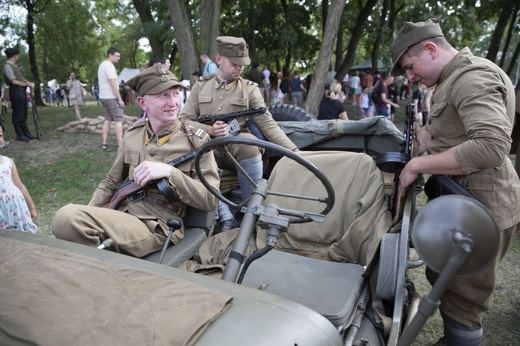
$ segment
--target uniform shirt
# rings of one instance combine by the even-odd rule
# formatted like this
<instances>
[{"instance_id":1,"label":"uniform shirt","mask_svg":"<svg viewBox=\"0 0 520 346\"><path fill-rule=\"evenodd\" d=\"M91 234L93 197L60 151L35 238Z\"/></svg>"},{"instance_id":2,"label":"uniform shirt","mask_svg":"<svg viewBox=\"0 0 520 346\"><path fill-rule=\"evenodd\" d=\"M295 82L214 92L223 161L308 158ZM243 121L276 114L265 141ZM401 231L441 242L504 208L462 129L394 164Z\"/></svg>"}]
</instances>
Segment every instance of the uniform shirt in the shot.
<instances>
[{"instance_id":1,"label":"uniform shirt","mask_svg":"<svg viewBox=\"0 0 520 346\"><path fill-rule=\"evenodd\" d=\"M187 123L193 127L202 129L206 132L211 125L198 123L196 120L200 115L214 115L240 111L254 107L266 107L264 100L260 92L257 84L242 78L230 83L220 82L214 76L210 78L201 78L196 82L191 91L190 96L179 115L180 120ZM268 110L264 114L250 117L258 126L268 141L282 146L290 150L298 148L285 134L279 127L272 117ZM248 131L244 128L247 117L242 117L237 119L244 131ZM244 87L248 89L243 93Z\"/></svg>"},{"instance_id":2,"label":"uniform shirt","mask_svg":"<svg viewBox=\"0 0 520 346\"><path fill-rule=\"evenodd\" d=\"M432 97L432 103L426 130L431 133L431 138L426 144L427 153L439 153L454 148L456 158L465 175L457 180L490 209L495 218L500 229L506 229L520 222L520 181L508 156L510 150L515 98L514 88L508 76L498 67L487 59L473 56L469 48L464 48L444 68Z\"/></svg>"},{"instance_id":3,"label":"uniform shirt","mask_svg":"<svg viewBox=\"0 0 520 346\"><path fill-rule=\"evenodd\" d=\"M109 80L113 79L117 80L118 76L114 65L108 60L105 60L99 65L98 70L99 92L99 99L116 99L117 97L114 92L111 84Z\"/></svg>"},{"instance_id":4,"label":"uniform shirt","mask_svg":"<svg viewBox=\"0 0 520 346\"><path fill-rule=\"evenodd\" d=\"M148 121L140 122L126 132L114 163L107 175L100 183L88 205L102 206L109 202L112 196L119 186L127 179L133 179L133 172L136 166L145 161L162 162L166 163L183 155L193 150L192 146L180 122L176 120L169 126L156 134L149 128ZM201 183L195 170L193 159L174 168L172 167L168 182L171 189L179 198L175 205L184 209L189 205L205 211L215 210L218 201ZM145 201L135 201L121 204L118 210L130 213L146 223L151 232L155 232L156 227L160 226L166 235L168 231L167 220L175 216L174 212ZM211 186L218 190L219 186L218 172L213 153L210 151L201 157L201 171ZM194 142L198 148L210 138L205 133L202 137L192 136ZM157 187L146 189L146 193L158 198L163 198ZM172 239L176 243L183 238L183 230L174 231Z\"/></svg>"}]
</instances>

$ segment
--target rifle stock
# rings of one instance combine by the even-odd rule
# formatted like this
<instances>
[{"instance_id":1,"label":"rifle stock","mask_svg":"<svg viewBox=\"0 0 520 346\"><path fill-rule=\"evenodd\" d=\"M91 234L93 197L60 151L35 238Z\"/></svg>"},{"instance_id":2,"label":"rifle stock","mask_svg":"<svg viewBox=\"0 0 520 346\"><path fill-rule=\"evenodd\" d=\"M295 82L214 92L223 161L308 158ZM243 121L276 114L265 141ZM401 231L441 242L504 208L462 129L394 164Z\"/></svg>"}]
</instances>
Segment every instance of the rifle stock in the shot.
<instances>
[{"instance_id":1,"label":"rifle stock","mask_svg":"<svg viewBox=\"0 0 520 346\"><path fill-rule=\"evenodd\" d=\"M161 193L167 200L171 201L173 194L167 182L167 178L162 178L149 182L147 185L143 186L138 185L134 180L128 180L122 183L114 194L109 202L102 206L103 208L116 209L126 199L134 197L134 201L144 197L145 191L150 188L156 186L158 187ZM167 163L167 164L175 167L194 158L198 151L198 148Z\"/></svg>"},{"instance_id":2,"label":"rifle stock","mask_svg":"<svg viewBox=\"0 0 520 346\"><path fill-rule=\"evenodd\" d=\"M137 194L150 187L154 185L154 183L150 183L145 186L140 186L133 180L127 180L119 186L117 190L110 200L107 204L103 205L103 208L113 209L117 209L120 204L127 198Z\"/></svg>"}]
</instances>

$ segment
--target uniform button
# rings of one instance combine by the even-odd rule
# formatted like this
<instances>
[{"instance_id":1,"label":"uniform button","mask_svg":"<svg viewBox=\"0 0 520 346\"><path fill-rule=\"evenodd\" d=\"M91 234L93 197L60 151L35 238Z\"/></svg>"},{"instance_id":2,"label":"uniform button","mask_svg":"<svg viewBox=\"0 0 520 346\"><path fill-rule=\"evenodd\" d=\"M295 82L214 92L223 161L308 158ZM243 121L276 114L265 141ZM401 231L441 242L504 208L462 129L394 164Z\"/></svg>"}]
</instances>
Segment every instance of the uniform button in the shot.
<instances>
[{"instance_id":1,"label":"uniform button","mask_svg":"<svg viewBox=\"0 0 520 346\"><path fill-rule=\"evenodd\" d=\"M431 140L434 140L436 138L433 136L431 136Z\"/></svg>"},{"instance_id":2,"label":"uniform button","mask_svg":"<svg viewBox=\"0 0 520 346\"><path fill-rule=\"evenodd\" d=\"M222 96L221 95L219 99L222 100L225 98Z\"/></svg>"},{"instance_id":3,"label":"uniform button","mask_svg":"<svg viewBox=\"0 0 520 346\"><path fill-rule=\"evenodd\" d=\"M156 154L154 150L151 150L149 154L149 155L153 157L153 156L157 155Z\"/></svg>"},{"instance_id":4,"label":"uniform button","mask_svg":"<svg viewBox=\"0 0 520 346\"><path fill-rule=\"evenodd\" d=\"M432 120L430 118L428 121L428 125L429 123L431 126Z\"/></svg>"},{"instance_id":5,"label":"uniform button","mask_svg":"<svg viewBox=\"0 0 520 346\"><path fill-rule=\"evenodd\" d=\"M218 111L221 111L223 109L220 107L219 106Z\"/></svg>"}]
</instances>

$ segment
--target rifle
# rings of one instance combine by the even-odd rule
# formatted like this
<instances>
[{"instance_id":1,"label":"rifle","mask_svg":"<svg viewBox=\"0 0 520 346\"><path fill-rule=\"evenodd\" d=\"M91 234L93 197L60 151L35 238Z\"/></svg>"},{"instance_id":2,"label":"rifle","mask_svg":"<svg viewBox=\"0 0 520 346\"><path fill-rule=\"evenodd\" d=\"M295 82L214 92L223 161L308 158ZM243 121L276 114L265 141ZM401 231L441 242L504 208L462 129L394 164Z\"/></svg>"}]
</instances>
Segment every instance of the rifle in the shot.
<instances>
[{"instance_id":1,"label":"rifle","mask_svg":"<svg viewBox=\"0 0 520 346\"><path fill-rule=\"evenodd\" d=\"M126 199L130 199L134 201L144 198L146 190L152 187L157 186L161 193L168 201L172 202L176 200L175 194L171 191L166 178L162 178L149 182L147 185L143 186L138 185L134 180L127 180L119 186L117 190L108 203L103 206L104 208L115 209ZM175 167L194 158L198 151L198 148L167 163L167 164Z\"/></svg>"},{"instance_id":2,"label":"rifle","mask_svg":"<svg viewBox=\"0 0 520 346\"><path fill-rule=\"evenodd\" d=\"M418 142L416 134L413 127L413 124L415 120L414 107L413 103L406 106L405 127L405 136L404 151L401 155L403 165L395 173L393 191L391 198L391 208L394 214L393 225L394 226L402 219L406 197L406 194L401 192L399 185L399 177L402 169L411 158L418 155Z\"/></svg>"},{"instance_id":3,"label":"rifle","mask_svg":"<svg viewBox=\"0 0 520 346\"><path fill-rule=\"evenodd\" d=\"M36 104L35 96L33 88L30 88L30 93L32 108L33 119L35 128L36 136L37 134L37 139L40 140L42 139L42 133L41 129L39 116L37 111Z\"/></svg>"},{"instance_id":4,"label":"rifle","mask_svg":"<svg viewBox=\"0 0 520 346\"><path fill-rule=\"evenodd\" d=\"M259 107L253 107L253 108L242 111L233 112L225 114L217 115L210 115L200 116L197 120L201 123L223 121L228 124L229 128L229 135L233 136L237 135L240 131L240 126L236 120L237 118L247 116L251 116L263 114L267 111L265 107L257 108ZM250 119L246 119L246 125L250 132L258 138L262 140L266 140L266 138L263 134L259 127Z\"/></svg>"},{"instance_id":5,"label":"rifle","mask_svg":"<svg viewBox=\"0 0 520 346\"><path fill-rule=\"evenodd\" d=\"M197 121L201 123L213 123L217 121L222 121L228 123L233 120L242 117L247 116L251 116L263 114L267 111L265 107L257 108L259 107L253 107L253 108L235 112L228 113L217 115L205 115L198 117Z\"/></svg>"}]
</instances>

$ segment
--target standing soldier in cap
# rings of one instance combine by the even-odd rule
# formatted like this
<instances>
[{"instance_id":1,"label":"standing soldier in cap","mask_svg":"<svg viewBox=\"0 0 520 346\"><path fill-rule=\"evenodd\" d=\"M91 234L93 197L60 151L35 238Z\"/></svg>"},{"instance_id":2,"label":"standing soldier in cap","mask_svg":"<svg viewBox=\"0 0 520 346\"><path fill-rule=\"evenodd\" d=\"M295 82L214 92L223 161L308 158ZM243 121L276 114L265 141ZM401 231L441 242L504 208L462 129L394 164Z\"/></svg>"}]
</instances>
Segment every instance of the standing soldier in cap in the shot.
<instances>
[{"instance_id":1,"label":"standing soldier in cap","mask_svg":"<svg viewBox=\"0 0 520 346\"><path fill-rule=\"evenodd\" d=\"M52 225L53 233L58 238L89 245L96 245L108 238L112 238L122 251L134 256L141 257L160 250L165 242L168 231L167 220L173 217L181 222L188 205L206 211L214 210L218 201L200 182L194 168L193 159L175 167L166 163L196 149L210 138L204 133L193 135L190 128L178 121L177 115L179 108L179 91L182 86L174 75L160 64L148 68L132 78L127 83L138 95L137 102L147 115L147 120L138 123L126 132L114 163L106 177L98 186L88 206L70 204L61 208L54 217ZM168 186L175 197L173 202L162 195L156 186L146 189L144 198L124 201L116 210L101 207L109 202L119 186L127 179L133 179L139 186L145 186L154 180L166 178ZM212 153L207 153L201 159L201 169L208 181L215 189L219 189L219 180L215 160ZM184 237L184 229L182 228L173 233L171 240L176 243Z\"/></svg>"},{"instance_id":2,"label":"standing soldier in cap","mask_svg":"<svg viewBox=\"0 0 520 346\"><path fill-rule=\"evenodd\" d=\"M12 121L18 141L27 141L38 138L32 135L29 130L26 123L28 115L27 112L27 104L26 89L27 87L34 88L34 84L26 80L19 69L16 64L20 56L20 54L17 48L7 48L5 52L7 59L3 69L4 78L9 87L9 96L13 111L12 114Z\"/></svg>"},{"instance_id":3,"label":"standing soldier in cap","mask_svg":"<svg viewBox=\"0 0 520 346\"><path fill-rule=\"evenodd\" d=\"M242 37L221 36L216 38L217 50L215 59L219 67L216 74L211 77L203 77L195 83L179 117L182 121L207 132L212 138L229 136L229 125L219 120L212 125L199 124L196 120L201 115L215 115L239 111L256 107L261 108L266 106L257 84L241 77L245 65L249 65L251 61L248 54L248 46ZM262 153L261 149L257 147L238 145L229 145L228 150L255 182L262 178L263 168L261 157ZM257 125L267 140L293 151L298 151L297 146L286 136L273 119L271 113L267 112L265 114L251 117L252 121ZM233 215L220 203L219 208L219 218L221 222L221 230L228 230L234 221ZM243 201L251 195L253 188L249 180L239 171L238 175ZM226 159L224 152L214 152L219 167L237 171L233 164ZM240 126L240 131L237 135L242 137L255 138L246 125L247 118L243 117L237 120Z\"/></svg>"},{"instance_id":4,"label":"standing soldier in cap","mask_svg":"<svg viewBox=\"0 0 520 346\"><path fill-rule=\"evenodd\" d=\"M421 174L450 174L472 193L479 200L490 209L500 229L501 245L495 258L479 273L470 277L453 277L441 300L440 310L444 323L444 336L436 345L481 345L483 335L482 314L491 307L498 264L505 255L512 241L519 231L520 213L520 181L508 156L510 148L515 99L514 88L508 76L497 66L487 59L474 56L468 48L458 51L447 42L436 19L416 23L406 22L390 48L390 53L394 63L392 70L393 75L406 74L408 79L434 88L429 119L424 127L417 132L421 146L429 155L415 157L410 160L400 174L400 184L405 189ZM427 278L433 283L437 277L431 270L427 270Z\"/></svg>"}]
</instances>

